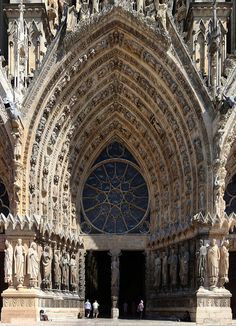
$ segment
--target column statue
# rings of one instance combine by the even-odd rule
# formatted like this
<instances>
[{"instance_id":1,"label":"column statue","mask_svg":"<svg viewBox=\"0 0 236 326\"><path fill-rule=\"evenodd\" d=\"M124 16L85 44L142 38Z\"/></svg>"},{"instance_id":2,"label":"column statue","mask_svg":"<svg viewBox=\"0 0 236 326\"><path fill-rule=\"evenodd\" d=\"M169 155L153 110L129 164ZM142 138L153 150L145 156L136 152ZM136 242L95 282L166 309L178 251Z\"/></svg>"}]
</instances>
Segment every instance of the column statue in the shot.
<instances>
[{"instance_id":1,"label":"column statue","mask_svg":"<svg viewBox=\"0 0 236 326\"><path fill-rule=\"evenodd\" d=\"M180 249L179 260L180 264L180 268L179 272L180 282L183 287L187 287L188 283L189 265L189 252L187 248L187 244L185 245L183 244Z\"/></svg>"},{"instance_id":2,"label":"column statue","mask_svg":"<svg viewBox=\"0 0 236 326\"><path fill-rule=\"evenodd\" d=\"M22 286L24 281L24 275L25 257L25 249L23 245L22 244L22 239L18 239L15 248L14 253L15 271L15 275L18 285L18 286Z\"/></svg>"},{"instance_id":3,"label":"column statue","mask_svg":"<svg viewBox=\"0 0 236 326\"><path fill-rule=\"evenodd\" d=\"M93 14L96 13L100 12L99 11L99 0L93 0L92 6L92 10Z\"/></svg>"},{"instance_id":4,"label":"column statue","mask_svg":"<svg viewBox=\"0 0 236 326\"><path fill-rule=\"evenodd\" d=\"M90 14L89 9L89 1L87 0L81 0L80 9L80 20L85 20L83 19L89 18Z\"/></svg>"},{"instance_id":5,"label":"column statue","mask_svg":"<svg viewBox=\"0 0 236 326\"><path fill-rule=\"evenodd\" d=\"M76 255L74 254L71 255L70 264L70 283L73 290L74 291L75 291L77 286L78 280L77 263L76 259Z\"/></svg>"},{"instance_id":6,"label":"column statue","mask_svg":"<svg viewBox=\"0 0 236 326\"><path fill-rule=\"evenodd\" d=\"M171 252L168 260L169 268L170 283L172 287L172 288L176 287L177 283L177 270L178 258L176 254L175 249L173 246L171 249Z\"/></svg>"},{"instance_id":7,"label":"column statue","mask_svg":"<svg viewBox=\"0 0 236 326\"><path fill-rule=\"evenodd\" d=\"M158 289L160 288L161 280L161 274L162 262L160 256L159 252L158 254L157 252L154 262L154 286L157 290Z\"/></svg>"},{"instance_id":8,"label":"column statue","mask_svg":"<svg viewBox=\"0 0 236 326\"><path fill-rule=\"evenodd\" d=\"M197 263L197 274L198 284L200 287L204 286L205 279L206 273L207 255L207 248L204 244L203 240L200 240L199 243L199 247L196 253Z\"/></svg>"},{"instance_id":9,"label":"column statue","mask_svg":"<svg viewBox=\"0 0 236 326\"><path fill-rule=\"evenodd\" d=\"M51 253L50 248L49 246L45 246L44 250L41 257L42 271L42 282L43 286L45 289L49 289L51 284Z\"/></svg>"},{"instance_id":10,"label":"column statue","mask_svg":"<svg viewBox=\"0 0 236 326\"><path fill-rule=\"evenodd\" d=\"M69 264L68 253L65 251L64 251L61 259L61 263L62 277L62 289L64 290L68 290L69 282Z\"/></svg>"},{"instance_id":11,"label":"column statue","mask_svg":"<svg viewBox=\"0 0 236 326\"><path fill-rule=\"evenodd\" d=\"M168 268L168 255L167 251L164 251L162 254L162 286L165 287L167 286L167 282Z\"/></svg>"},{"instance_id":12,"label":"column statue","mask_svg":"<svg viewBox=\"0 0 236 326\"><path fill-rule=\"evenodd\" d=\"M229 282L228 276L229 264L229 255L228 248L229 244L228 240L224 240L220 248L220 253L219 272L219 285L220 287L224 287L224 284Z\"/></svg>"},{"instance_id":13,"label":"column statue","mask_svg":"<svg viewBox=\"0 0 236 326\"><path fill-rule=\"evenodd\" d=\"M29 249L28 254L28 271L27 271L30 277L30 285L32 286L36 286L37 284L38 275L39 271L39 259L37 250L37 246L35 242L32 242Z\"/></svg>"},{"instance_id":14,"label":"column statue","mask_svg":"<svg viewBox=\"0 0 236 326\"><path fill-rule=\"evenodd\" d=\"M6 249L4 250L5 254L4 261L4 275L5 283L9 283L8 284L10 287L13 283L12 275L13 263L13 248L9 241L7 240L6 239L5 244Z\"/></svg>"},{"instance_id":15,"label":"column statue","mask_svg":"<svg viewBox=\"0 0 236 326\"><path fill-rule=\"evenodd\" d=\"M53 265L54 269L53 267L54 286L56 289L60 289L61 283L61 275L60 258L60 252L59 250L55 250L54 253Z\"/></svg>"},{"instance_id":16,"label":"column statue","mask_svg":"<svg viewBox=\"0 0 236 326\"><path fill-rule=\"evenodd\" d=\"M210 245L207 252L207 256L208 272L209 284L211 288L217 287L216 286L218 282L219 269L220 253L218 246L216 243L216 239L212 239L210 242Z\"/></svg>"}]
</instances>

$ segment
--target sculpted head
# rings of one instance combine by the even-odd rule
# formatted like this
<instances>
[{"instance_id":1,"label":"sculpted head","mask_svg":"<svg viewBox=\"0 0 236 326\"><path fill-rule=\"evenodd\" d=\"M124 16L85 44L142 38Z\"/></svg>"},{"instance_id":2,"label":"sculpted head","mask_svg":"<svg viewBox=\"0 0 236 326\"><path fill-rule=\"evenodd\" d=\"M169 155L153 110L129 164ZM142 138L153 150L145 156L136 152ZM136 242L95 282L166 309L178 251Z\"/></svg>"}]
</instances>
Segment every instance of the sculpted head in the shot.
<instances>
[{"instance_id":1,"label":"sculpted head","mask_svg":"<svg viewBox=\"0 0 236 326\"><path fill-rule=\"evenodd\" d=\"M211 239L210 244L211 246L215 246L216 244L216 239Z\"/></svg>"},{"instance_id":2,"label":"sculpted head","mask_svg":"<svg viewBox=\"0 0 236 326\"><path fill-rule=\"evenodd\" d=\"M18 239L17 242L18 245L22 245L22 239Z\"/></svg>"}]
</instances>

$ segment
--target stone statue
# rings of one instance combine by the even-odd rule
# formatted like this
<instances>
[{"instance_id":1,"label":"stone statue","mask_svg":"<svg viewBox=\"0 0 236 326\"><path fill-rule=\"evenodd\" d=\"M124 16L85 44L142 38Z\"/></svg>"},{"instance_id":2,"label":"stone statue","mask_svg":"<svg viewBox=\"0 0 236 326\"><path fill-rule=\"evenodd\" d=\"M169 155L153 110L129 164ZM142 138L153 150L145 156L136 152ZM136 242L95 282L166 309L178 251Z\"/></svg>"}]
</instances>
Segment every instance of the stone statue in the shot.
<instances>
[{"instance_id":1,"label":"stone statue","mask_svg":"<svg viewBox=\"0 0 236 326\"><path fill-rule=\"evenodd\" d=\"M172 287L175 287L177 284L177 272L178 258L175 252L175 248L173 247L172 246L170 255L168 259L169 268L170 282Z\"/></svg>"},{"instance_id":2,"label":"stone statue","mask_svg":"<svg viewBox=\"0 0 236 326\"><path fill-rule=\"evenodd\" d=\"M54 254L53 267L54 267L53 270L54 282L54 286L56 289L60 289L61 281L61 275L60 258L60 252L59 250L55 250Z\"/></svg>"},{"instance_id":3,"label":"stone statue","mask_svg":"<svg viewBox=\"0 0 236 326\"><path fill-rule=\"evenodd\" d=\"M80 19L83 20L87 18L89 18L90 14L89 9L89 1L87 0L81 0L80 9Z\"/></svg>"},{"instance_id":4,"label":"stone statue","mask_svg":"<svg viewBox=\"0 0 236 326\"><path fill-rule=\"evenodd\" d=\"M96 13L100 12L99 11L99 0L93 0L92 6L92 10L93 14Z\"/></svg>"},{"instance_id":5,"label":"stone statue","mask_svg":"<svg viewBox=\"0 0 236 326\"><path fill-rule=\"evenodd\" d=\"M37 282L39 270L39 259L37 250L37 246L35 242L32 242L29 249L28 254L28 273L32 281L30 285L33 286L37 285Z\"/></svg>"},{"instance_id":6,"label":"stone statue","mask_svg":"<svg viewBox=\"0 0 236 326\"><path fill-rule=\"evenodd\" d=\"M75 254L73 254L71 255L70 264L70 282L71 286L74 291L76 290L76 287L78 282L77 267L77 263Z\"/></svg>"},{"instance_id":7,"label":"stone statue","mask_svg":"<svg viewBox=\"0 0 236 326\"><path fill-rule=\"evenodd\" d=\"M229 255L228 248L229 244L228 240L224 240L220 248L220 253L219 272L219 286L223 288L224 284L229 282L228 276L229 264Z\"/></svg>"},{"instance_id":8,"label":"stone statue","mask_svg":"<svg viewBox=\"0 0 236 326\"><path fill-rule=\"evenodd\" d=\"M166 287L167 286L167 282L168 266L168 258L167 253L165 250L162 255L162 283L163 287Z\"/></svg>"},{"instance_id":9,"label":"stone statue","mask_svg":"<svg viewBox=\"0 0 236 326\"><path fill-rule=\"evenodd\" d=\"M112 287L119 288L119 266L118 257L116 256L112 256L111 269L111 276L112 274L111 279L112 277L111 283Z\"/></svg>"},{"instance_id":10,"label":"stone statue","mask_svg":"<svg viewBox=\"0 0 236 326\"><path fill-rule=\"evenodd\" d=\"M137 0L137 12L143 14L144 12L144 0Z\"/></svg>"},{"instance_id":11,"label":"stone statue","mask_svg":"<svg viewBox=\"0 0 236 326\"><path fill-rule=\"evenodd\" d=\"M4 261L4 271L5 283L8 283L9 286L12 285L13 281L12 277L13 261L13 248L11 244L10 244L8 240L7 241L6 239L5 244L6 249L4 250L5 254Z\"/></svg>"},{"instance_id":12,"label":"stone statue","mask_svg":"<svg viewBox=\"0 0 236 326\"><path fill-rule=\"evenodd\" d=\"M44 249L44 250L41 257L42 271L42 281L43 287L47 289L50 288L51 278L51 256L50 247L48 246L47 245Z\"/></svg>"},{"instance_id":13,"label":"stone statue","mask_svg":"<svg viewBox=\"0 0 236 326\"><path fill-rule=\"evenodd\" d=\"M216 239L212 239L210 242L210 245L207 252L207 256L208 272L209 284L211 288L217 287L216 286L218 281L219 269L220 252L217 244L216 243Z\"/></svg>"},{"instance_id":14,"label":"stone statue","mask_svg":"<svg viewBox=\"0 0 236 326\"><path fill-rule=\"evenodd\" d=\"M179 272L180 282L183 287L186 287L188 284L189 265L189 252L187 248L187 243L186 245L182 245L180 251L179 257L180 267Z\"/></svg>"},{"instance_id":15,"label":"stone statue","mask_svg":"<svg viewBox=\"0 0 236 326\"><path fill-rule=\"evenodd\" d=\"M157 252L154 262L154 287L158 289L160 288L161 280L161 268L162 262L160 256L159 252L158 254Z\"/></svg>"},{"instance_id":16,"label":"stone statue","mask_svg":"<svg viewBox=\"0 0 236 326\"><path fill-rule=\"evenodd\" d=\"M75 6L70 6L69 8L68 6L67 15L67 31L73 31L75 28L77 24L77 12L75 8Z\"/></svg>"},{"instance_id":17,"label":"stone statue","mask_svg":"<svg viewBox=\"0 0 236 326\"><path fill-rule=\"evenodd\" d=\"M15 248L14 253L15 271L15 275L18 285L22 286L22 285L24 281L24 274L25 256L25 249L23 245L22 244L22 239L18 239Z\"/></svg>"},{"instance_id":18,"label":"stone statue","mask_svg":"<svg viewBox=\"0 0 236 326\"><path fill-rule=\"evenodd\" d=\"M69 281L69 263L68 254L65 250L64 252L61 259L61 263L62 277L62 286L63 290L67 290L68 289Z\"/></svg>"},{"instance_id":19,"label":"stone statue","mask_svg":"<svg viewBox=\"0 0 236 326\"><path fill-rule=\"evenodd\" d=\"M202 286L204 285L205 278L206 272L206 264L207 258L206 260L207 254L207 250L206 246L204 246L203 240L200 240L199 243L199 248L196 253L197 261L197 276L199 285Z\"/></svg>"}]
</instances>

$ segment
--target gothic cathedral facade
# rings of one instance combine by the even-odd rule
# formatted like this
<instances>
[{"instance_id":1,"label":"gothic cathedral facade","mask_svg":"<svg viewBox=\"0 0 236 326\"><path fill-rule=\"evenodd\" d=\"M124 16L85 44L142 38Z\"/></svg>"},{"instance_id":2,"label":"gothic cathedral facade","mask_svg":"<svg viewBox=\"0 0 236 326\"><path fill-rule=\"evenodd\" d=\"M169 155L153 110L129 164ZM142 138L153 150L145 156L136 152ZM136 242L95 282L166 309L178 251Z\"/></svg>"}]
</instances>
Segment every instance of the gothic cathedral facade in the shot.
<instances>
[{"instance_id":1,"label":"gothic cathedral facade","mask_svg":"<svg viewBox=\"0 0 236 326\"><path fill-rule=\"evenodd\" d=\"M0 255L2 262L0 270L1 321L13 322L23 319L38 322L42 308L53 318L68 316L72 318L83 317L85 298L98 299L104 308L104 314L116 319L122 315L124 302L130 307L141 299L145 302L145 315L151 318L185 318L187 313L191 321L225 323L235 317L236 287L232 274L236 264L236 1L230 0L2 0L0 6Z\"/></svg>"}]
</instances>

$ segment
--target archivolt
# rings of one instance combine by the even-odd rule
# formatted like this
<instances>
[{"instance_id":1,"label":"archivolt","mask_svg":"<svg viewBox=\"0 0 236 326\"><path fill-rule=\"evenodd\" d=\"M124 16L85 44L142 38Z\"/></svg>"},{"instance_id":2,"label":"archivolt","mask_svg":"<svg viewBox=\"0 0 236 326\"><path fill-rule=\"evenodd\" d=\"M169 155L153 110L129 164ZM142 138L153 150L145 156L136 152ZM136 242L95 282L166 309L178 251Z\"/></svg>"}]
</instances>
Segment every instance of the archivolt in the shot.
<instances>
[{"instance_id":1,"label":"archivolt","mask_svg":"<svg viewBox=\"0 0 236 326\"><path fill-rule=\"evenodd\" d=\"M25 149L25 167L30 166L29 183L31 194L30 212L46 215L53 220L59 219L61 223L76 227L76 216L79 216L79 206L82 187L92 162L108 142L115 139L124 143L137 159L149 185L151 200L152 227L162 227L167 223L188 219L196 211L209 209L205 200L206 184L211 177L211 172L208 168L211 158L206 131L202 115L202 109L184 74L177 66L169 49L169 41L164 35L144 30L141 35L139 21L125 21L125 14L118 17L114 13L107 17L106 29L101 25L92 26L88 36L75 34L70 37L78 42L69 46L67 39L65 45L67 51L58 62L55 62L56 72L41 91L41 98L37 100L35 109L30 114L30 130Z\"/></svg>"}]
</instances>

